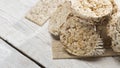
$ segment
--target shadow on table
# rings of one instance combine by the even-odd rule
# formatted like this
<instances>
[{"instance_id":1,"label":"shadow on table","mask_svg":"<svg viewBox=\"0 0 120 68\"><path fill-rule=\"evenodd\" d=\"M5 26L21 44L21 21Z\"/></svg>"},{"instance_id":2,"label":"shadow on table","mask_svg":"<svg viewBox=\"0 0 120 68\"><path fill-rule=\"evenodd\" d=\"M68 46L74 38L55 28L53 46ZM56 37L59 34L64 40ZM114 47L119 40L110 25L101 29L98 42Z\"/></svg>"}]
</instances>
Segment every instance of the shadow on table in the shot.
<instances>
[{"instance_id":1,"label":"shadow on table","mask_svg":"<svg viewBox=\"0 0 120 68\"><path fill-rule=\"evenodd\" d=\"M108 58L106 57L92 57L88 58L87 56L87 58L75 59L77 60L81 60L90 62L99 61L104 58ZM116 56L118 57L113 57L113 58L115 62L120 64L120 56Z\"/></svg>"},{"instance_id":2,"label":"shadow on table","mask_svg":"<svg viewBox=\"0 0 120 68\"><path fill-rule=\"evenodd\" d=\"M118 57L113 57L116 62L120 63L120 56Z\"/></svg>"},{"instance_id":3,"label":"shadow on table","mask_svg":"<svg viewBox=\"0 0 120 68\"><path fill-rule=\"evenodd\" d=\"M56 40L60 40L59 36L56 36L51 34L51 37Z\"/></svg>"}]
</instances>

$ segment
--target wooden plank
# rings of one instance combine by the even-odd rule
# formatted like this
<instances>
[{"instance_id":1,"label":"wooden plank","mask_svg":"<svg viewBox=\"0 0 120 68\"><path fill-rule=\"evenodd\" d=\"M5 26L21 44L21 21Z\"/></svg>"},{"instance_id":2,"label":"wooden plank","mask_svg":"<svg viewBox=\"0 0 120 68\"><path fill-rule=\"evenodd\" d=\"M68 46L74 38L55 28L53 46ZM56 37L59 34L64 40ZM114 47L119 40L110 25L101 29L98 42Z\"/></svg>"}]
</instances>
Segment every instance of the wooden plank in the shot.
<instances>
[{"instance_id":1,"label":"wooden plank","mask_svg":"<svg viewBox=\"0 0 120 68\"><path fill-rule=\"evenodd\" d=\"M26 14L27 11L30 10L31 7L36 4L37 1L40 1L38 0L33 0L35 1L31 0L27 1L21 0L16 1L18 0L8 0L10 1L1 0L0 3L0 11L4 11L8 14L12 15L14 18L19 19L22 17L26 16L22 14ZM9 11L8 12L8 10L9 10Z\"/></svg>"},{"instance_id":2,"label":"wooden plank","mask_svg":"<svg viewBox=\"0 0 120 68\"><path fill-rule=\"evenodd\" d=\"M16 50L11 47L6 43L2 40L0 38L0 67L3 68L41 68L33 62L31 61L20 53L16 51Z\"/></svg>"},{"instance_id":3,"label":"wooden plank","mask_svg":"<svg viewBox=\"0 0 120 68\"><path fill-rule=\"evenodd\" d=\"M1 3L3 6L0 6L0 36L9 42L34 59L48 68L101 68L102 65L102 68L114 68L112 67L119 68L120 66L118 61L117 63L117 60L111 57L104 58L83 60L84 59L69 59L53 60L52 57L52 53L51 38L50 33L49 35L47 28L48 28L48 24L47 22L44 26L40 27L35 24L32 23L28 21L23 18L22 18L27 10L31 7L25 7L28 6L33 5L32 2L32 0L19 0L22 2L19 2L15 0L9 0L9 3L6 3L9 5L6 5L5 0L1 0L3 1L0 1L0 5ZM16 8L15 6L18 5L17 6L18 9L17 10L10 7L11 3L12 5L12 7ZM30 4L26 3L30 1L31 2ZM4 5L5 7L3 7ZM8 8L10 9L7 9ZM18 14L19 13L21 14Z\"/></svg>"}]
</instances>

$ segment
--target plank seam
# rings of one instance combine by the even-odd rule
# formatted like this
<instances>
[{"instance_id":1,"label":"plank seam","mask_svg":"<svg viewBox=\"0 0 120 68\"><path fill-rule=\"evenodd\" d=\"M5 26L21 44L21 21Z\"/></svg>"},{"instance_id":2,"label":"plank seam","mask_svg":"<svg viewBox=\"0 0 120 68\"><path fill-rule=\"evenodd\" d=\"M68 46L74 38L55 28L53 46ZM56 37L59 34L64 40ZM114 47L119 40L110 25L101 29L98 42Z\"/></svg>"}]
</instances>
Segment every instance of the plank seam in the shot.
<instances>
[{"instance_id":1,"label":"plank seam","mask_svg":"<svg viewBox=\"0 0 120 68\"><path fill-rule=\"evenodd\" d=\"M43 68L47 68L45 66L41 64L37 61L32 58L28 55L19 49L9 42L1 37L0 38L1 39L13 48L17 51L23 55L36 64L40 67Z\"/></svg>"}]
</instances>

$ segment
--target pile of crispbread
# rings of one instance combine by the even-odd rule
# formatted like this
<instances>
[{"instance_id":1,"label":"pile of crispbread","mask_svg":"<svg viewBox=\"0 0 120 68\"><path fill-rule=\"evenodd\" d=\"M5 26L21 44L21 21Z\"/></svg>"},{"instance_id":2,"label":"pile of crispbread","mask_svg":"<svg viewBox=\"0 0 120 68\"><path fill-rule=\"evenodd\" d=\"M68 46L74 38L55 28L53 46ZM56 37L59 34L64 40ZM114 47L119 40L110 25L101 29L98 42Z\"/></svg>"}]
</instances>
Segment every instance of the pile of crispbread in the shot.
<instances>
[{"instance_id":1,"label":"pile of crispbread","mask_svg":"<svg viewBox=\"0 0 120 68\"><path fill-rule=\"evenodd\" d=\"M48 28L50 33L54 36L59 38L59 40L61 43L62 44L61 47L63 46L63 48L68 54L76 56L99 56L104 54L107 48L108 47L112 49L115 53L119 53L120 51L120 12L118 11L118 7L115 1L113 0L50 0L44 1L40 2L33 8L31 10L26 16L26 18L40 25L41 25L47 21L48 18L49 20L49 24ZM54 4L55 3L57 4Z\"/></svg>"}]
</instances>

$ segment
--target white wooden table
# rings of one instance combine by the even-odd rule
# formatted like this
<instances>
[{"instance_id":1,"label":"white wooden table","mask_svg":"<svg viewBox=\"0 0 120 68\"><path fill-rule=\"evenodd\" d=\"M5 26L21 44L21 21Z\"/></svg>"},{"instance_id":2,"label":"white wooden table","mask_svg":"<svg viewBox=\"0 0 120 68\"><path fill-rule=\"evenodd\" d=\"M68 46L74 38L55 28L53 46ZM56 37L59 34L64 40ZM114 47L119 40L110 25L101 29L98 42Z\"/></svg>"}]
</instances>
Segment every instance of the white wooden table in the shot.
<instances>
[{"instance_id":1,"label":"white wooden table","mask_svg":"<svg viewBox=\"0 0 120 68\"><path fill-rule=\"evenodd\" d=\"M0 38L1 36L0 43L0 68L44 68L42 67L49 68L120 68L120 58L118 57L107 57L101 58L83 59L64 59L54 60L52 59L51 42L51 37L49 33L47 28L48 24L47 22L44 26L40 27L37 25L29 21L24 18L25 13L39 0L0 0Z\"/></svg>"}]
</instances>

